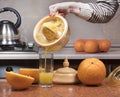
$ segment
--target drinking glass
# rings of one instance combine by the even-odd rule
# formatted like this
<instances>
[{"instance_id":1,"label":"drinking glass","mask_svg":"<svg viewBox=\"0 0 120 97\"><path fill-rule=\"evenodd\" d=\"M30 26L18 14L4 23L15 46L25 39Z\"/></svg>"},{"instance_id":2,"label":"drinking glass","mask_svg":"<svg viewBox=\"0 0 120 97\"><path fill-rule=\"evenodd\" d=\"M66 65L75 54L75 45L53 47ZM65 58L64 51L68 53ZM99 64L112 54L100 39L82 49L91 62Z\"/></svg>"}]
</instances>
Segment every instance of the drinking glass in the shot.
<instances>
[{"instance_id":1,"label":"drinking glass","mask_svg":"<svg viewBox=\"0 0 120 97\"><path fill-rule=\"evenodd\" d=\"M45 88L50 87L54 86L53 85L53 53L43 53L39 54L39 68L41 72L39 74L39 78L40 86Z\"/></svg>"}]
</instances>

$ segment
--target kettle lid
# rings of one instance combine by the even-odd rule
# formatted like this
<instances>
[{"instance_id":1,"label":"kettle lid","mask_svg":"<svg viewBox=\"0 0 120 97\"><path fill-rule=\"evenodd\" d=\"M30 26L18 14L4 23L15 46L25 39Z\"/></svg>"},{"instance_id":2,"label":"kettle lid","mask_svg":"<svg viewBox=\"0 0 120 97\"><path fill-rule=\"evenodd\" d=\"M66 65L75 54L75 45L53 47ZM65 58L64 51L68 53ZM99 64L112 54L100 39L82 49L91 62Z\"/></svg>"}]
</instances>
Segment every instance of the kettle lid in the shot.
<instances>
[{"instance_id":1,"label":"kettle lid","mask_svg":"<svg viewBox=\"0 0 120 97\"><path fill-rule=\"evenodd\" d=\"M10 24L10 23L14 25L14 23L8 20L2 20L1 22L0 20L0 24Z\"/></svg>"}]
</instances>

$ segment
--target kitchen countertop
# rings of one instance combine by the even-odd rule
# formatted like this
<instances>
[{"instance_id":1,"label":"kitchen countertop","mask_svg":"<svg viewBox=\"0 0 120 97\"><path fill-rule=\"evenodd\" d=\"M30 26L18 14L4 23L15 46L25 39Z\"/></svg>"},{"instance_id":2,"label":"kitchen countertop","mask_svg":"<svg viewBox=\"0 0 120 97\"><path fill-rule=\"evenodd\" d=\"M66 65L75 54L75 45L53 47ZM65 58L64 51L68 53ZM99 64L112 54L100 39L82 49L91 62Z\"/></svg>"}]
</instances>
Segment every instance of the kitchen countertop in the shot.
<instances>
[{"instance_id":1,"label":"kitchen countertop","mask_svg":"<svg viewBox=\"0 0 120 97\"><path fill-rule=\"evenodd\" d=\"M74 52L76 51L72 48L63 48L62 50L53 52L54 54L54 59L64 59L67 55L68 59L83 59L89 57L96 57L100 59L120 59L120 48L112 48L108 51L110 52L103 52L91 54L90 53L78 52ZM38 52L12 52L6 51L8 52L3 51L5 52L0 52L0 61L1 59L4 60L8 60L8 59L12 60L23 59L23 60L28 59L39 59L39 55Z\"/></svg>"},{"instance_id":2,"label":"kitchen countertop","mask_svg":"<svg viewBox=\"0 0 120 97\"><path fill-rule=\"evenodd\" d=\"M94 54L82 52L74 52L76 51L72 48L65 48L65 50L64 48L62 52L62 50L57 52L55 52L55 58L58 59L62 59L63 58L64 59L66 55L68 58L69 59L83 59L89 57L96 57L100 59L120 59L120 48L112 48L107 52L93 53Z\"/></svg>"},{"instance_id":3,"label":"kitchen countertop","mask_svg":"<svg viewBox=\"0 0 120 97\"><path fill-rule=\"evenodd\" d=\"M10 88L9 84L7 83L5 79L0 79L0 97L119 97L120 95L120 87L110 87L106 85L105 86L104 80L102 84L103 85L97 86L85 86L81 84L71 85L53 85L53 87L51 88L42 88L37 84L32 85L32 86L25 90L20 91L16 91Z\"/></svg>"}]
</instances>

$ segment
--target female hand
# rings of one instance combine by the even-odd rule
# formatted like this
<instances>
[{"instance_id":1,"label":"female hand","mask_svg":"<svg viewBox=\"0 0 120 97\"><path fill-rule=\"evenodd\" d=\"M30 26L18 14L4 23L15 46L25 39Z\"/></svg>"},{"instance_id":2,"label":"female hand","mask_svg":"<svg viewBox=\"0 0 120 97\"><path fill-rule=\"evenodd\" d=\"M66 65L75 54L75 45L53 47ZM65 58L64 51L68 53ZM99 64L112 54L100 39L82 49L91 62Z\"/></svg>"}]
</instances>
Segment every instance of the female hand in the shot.
<instances>
[{"instance_id":1,"label":"female hand","mask_svg":"<svg viewBox=\"0 0 120 97\"><path fill-rule=\"evenodd\" d=\"M69 14L67 13L72 13L76 11L79 11L79 9L76 2L62 2L64 3L59 3L52 5L49 7L50 13L51 14L53 15L57 13L58 12L59 13L63 13L65 15Z\"/></svg>"}]
</instances>

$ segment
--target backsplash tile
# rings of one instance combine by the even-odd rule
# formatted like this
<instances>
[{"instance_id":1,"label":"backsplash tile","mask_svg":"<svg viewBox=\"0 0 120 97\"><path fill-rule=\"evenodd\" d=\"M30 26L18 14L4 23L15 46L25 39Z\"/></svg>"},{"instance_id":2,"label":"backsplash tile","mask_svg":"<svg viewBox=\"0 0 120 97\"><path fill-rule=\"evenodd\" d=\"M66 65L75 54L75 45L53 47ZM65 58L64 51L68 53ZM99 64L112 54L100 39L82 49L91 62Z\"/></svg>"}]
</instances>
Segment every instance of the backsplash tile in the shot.
<instances>
[{"instance_id":1,"label":"backsplash tile","mask_svg":"<svg viewBox=\"0 0 120 97\"><path fill-rule=\"evenodd\" d=\"M50 5L55 3L65 1L70 1L68 0L0 0L0 8L6 7L10 7L14 8L20 13L22 20L21 26L19 28L19 32L21 36L21 40L28 42L33 41L34 41L33 36L33 32L34 28L38 21L44 17L45 16L49 14L49 9L48 9ZM79 18L74 15L70 14L66 16L66 18L68 22L70 27L71 35L69 43L72 44L76 39L81 38L86 38L84 39L93 38L102 39L107 38L111 40L113 44L114 43L120 43L120 26L119 28L120 22L120 9L119 9L115 17L109 23L105 24L94 24L87 22L86 21ZM6 19L8 19L14 22L16 21L16 19L15 15L9 12L5 12L7 13L1 13L0 16L0 20L8 18ZM80 1L87 2L92 0L90 0L73 0L76 1ZM93 0L93 1L97 1L95 0Z\"/></svg>"}]
</instances>

